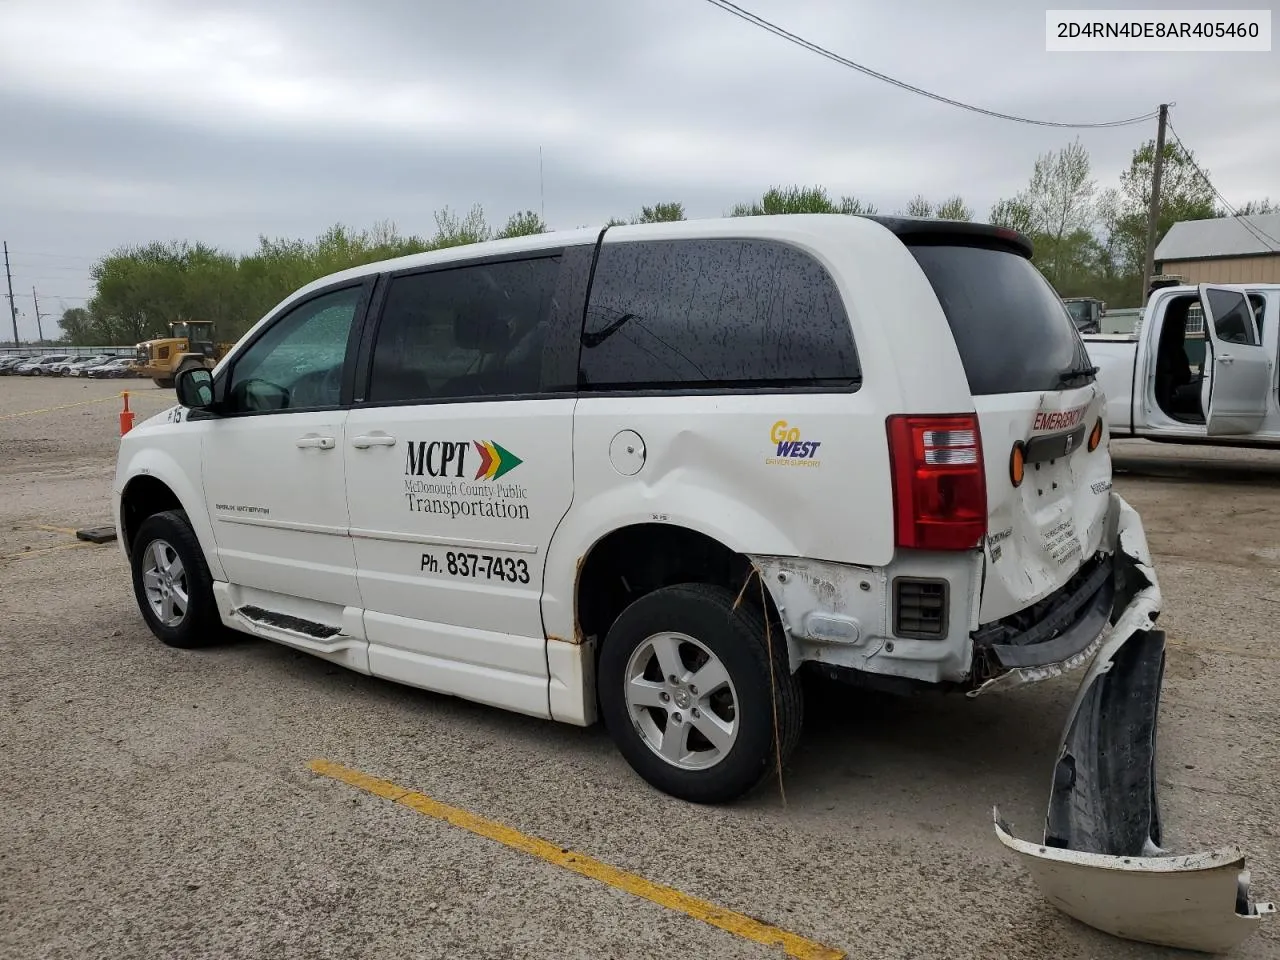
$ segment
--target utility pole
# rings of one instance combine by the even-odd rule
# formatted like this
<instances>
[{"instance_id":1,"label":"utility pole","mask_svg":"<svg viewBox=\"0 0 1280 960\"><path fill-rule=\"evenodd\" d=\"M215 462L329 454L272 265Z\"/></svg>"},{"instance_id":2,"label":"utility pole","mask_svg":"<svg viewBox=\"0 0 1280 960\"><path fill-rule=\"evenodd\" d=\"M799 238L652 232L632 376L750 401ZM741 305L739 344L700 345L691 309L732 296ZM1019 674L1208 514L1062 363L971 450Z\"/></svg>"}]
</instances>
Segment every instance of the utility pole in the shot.
<instances>
[{"instance_id":1,"label":"utility pole","mask_svg":"<svg viewBox=\"0 0 1280 960\"><path fill-rule=\"evenodd\" d=\"M43 335L41 321L41 314L39 309L37 295L35 285L32 289L33 295L33 299L34 311L36 319L39 339L40 343L43 344Z\"/></svg>"},{"instance_id":2,"label":"utility pole","mask_svg":"<svg viewBox=\"0 0 1280 960\"><path fill-rule=\"evenodd\" d=\"M8 297L10 304L15 348L19 345L16 304L12 289L12 282L7 245L7 241L5 241L3 247L4 251L6 274L8 286Z\"/></svg>"},{"instance_id":3,"label":"utility pole","mask_svg":"<svg viewBox=\"0 0 1280 960\"><path fill-rule=\"evenodd\" d=\"M1168 104L1160 104L1158 126L1153 167L1150 203L1148 215L1148 226L1144 260L1143 283L1143 304L1149 296L1151 282L1154 275L1154 255L1156 242L1157 224L1160 208L1160 194L1164 156L1163 158L1168 109Z\"/></svg>"}]
</instances>

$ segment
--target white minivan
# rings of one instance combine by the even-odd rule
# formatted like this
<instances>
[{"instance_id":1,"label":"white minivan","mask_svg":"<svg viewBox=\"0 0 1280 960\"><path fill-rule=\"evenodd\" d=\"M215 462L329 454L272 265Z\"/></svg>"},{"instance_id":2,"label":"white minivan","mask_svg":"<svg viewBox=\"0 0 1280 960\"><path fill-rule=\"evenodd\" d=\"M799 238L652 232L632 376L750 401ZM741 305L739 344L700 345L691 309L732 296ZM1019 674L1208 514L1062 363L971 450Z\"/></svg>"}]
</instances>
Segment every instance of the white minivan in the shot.
<instances>
[{"instance_id":1,"label":"white minivan","mask_svg":"<svg viewBox=\"0 0 1280 960\"><path fill-rule=\"evenodd\" d=\"M602 719L626 759L651 785L692 802L731 801L783 766L801 731L805 673L892 690L937 689L977 695L1087 667L1054 766L1043 842L1022 842L997 823L997 837L1024 858L1051 902L1091 924L1127 936L1204 948L1247 936L1262 907L1248 900L1243 858L1163 857L1155 791L1155 727L1165 658L1158 583L1138 515L1112 491L1103 395L1068 310L1032 264L1025 237L987 225L904 218L792 215L612 227L481 243L375 263L321 279L294 293L251 329L213 371L195 369L177 377L178 404L123 436L113 489L115 520L143 617L162 642L188 648L215 642L228 628L297 648L359 672L572 725ZM1164 904L1175 879L1182 926L1172 933Z\"/></svg>"},{"instance_id":2,"label":"white minivan","mask_svg":"<svg viewBox=\"0 0 1280 960\"><path fill-rule=\"evenodd\" d=\"M711 220L554 233L437 251L353 269L309 284L256 324L214 371L181 378L178 407L140 424L122 439L115 488L119 540L131 560L140 611L160 640L179 647L207 644L227 627L295 647L360 672L544 718L589 725L600 715L629 763L657 788L694 801L726 801L753 787L792 748L801 727L804 671L895 690L922 686L974 692L1054 675L1091 657L1117 615L1119 529L1141 524L1112 492L1102 403L1083 344L1059 298L1029 261L1029 244L1011 230L929 220L817 215Z\"/></svg>"}]
</instances>

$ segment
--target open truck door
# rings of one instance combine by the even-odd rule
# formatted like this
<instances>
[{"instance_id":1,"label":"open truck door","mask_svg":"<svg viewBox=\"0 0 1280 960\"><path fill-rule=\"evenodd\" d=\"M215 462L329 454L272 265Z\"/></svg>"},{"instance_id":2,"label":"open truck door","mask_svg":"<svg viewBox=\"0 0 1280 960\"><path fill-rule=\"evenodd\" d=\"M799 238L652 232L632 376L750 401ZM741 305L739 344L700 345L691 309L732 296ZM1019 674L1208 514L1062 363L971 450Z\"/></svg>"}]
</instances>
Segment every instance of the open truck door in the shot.
<instances>
[{"instance_id":1,"label":"open truck door","mask_svg":"<svg viewBox=\"0 0 1280 960\"><path fill-rule=\"evenodd\" d=\"M1207 347L1203 372L1202 399L1207 435L1214 436L1250 434L1260 430L1267 412L1272 373L1270 358L1261 343L1259 331L1245 292L1200 283L1198 290L1204 315Z\"/></svg>"}]
</instances>

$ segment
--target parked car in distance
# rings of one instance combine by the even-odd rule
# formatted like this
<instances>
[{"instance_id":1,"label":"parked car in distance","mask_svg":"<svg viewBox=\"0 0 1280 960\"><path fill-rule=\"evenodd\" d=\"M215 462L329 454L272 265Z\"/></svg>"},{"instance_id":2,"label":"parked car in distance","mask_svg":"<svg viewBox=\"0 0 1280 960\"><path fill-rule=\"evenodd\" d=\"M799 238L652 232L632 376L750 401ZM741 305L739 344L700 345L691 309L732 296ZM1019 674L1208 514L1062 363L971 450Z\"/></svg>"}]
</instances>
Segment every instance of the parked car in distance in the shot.
<instances>
[{"instance_id":1,"label":"parked car in distance","mask_svg":"<svg viewBox=\"0 0 1280 960\"><path fill-rule=\"evenodd\" d=\"M17 367L15 372L24 375L40 376L50 374L54 366L70 359L70 355L64 354L56 354L52 355L44 355L32 358Z\"/></svg>"},{"instance_id":2,"label":"parked car in distance","mask_svg":"<svg viewBox=\"0 0 1280 960\"><path fill-rule=\"evenodd\" d=\"M79 358L61 365L61 371L63 376L81 376L87 369L107 363L117 358L113 355L102 355Z\"/></svg>"},{"instance_id":3,"label":"parked car in distance","mask_svg":"<svg viewBox=\"0 0 1280 960\"><path fill-rule=\"evenodd\" d=\"M86 368L83 372L86 377L93 378L122 378L135 376L132 366L134 359L127 357L117 357L102 364Z\"/></svg>"},{"instance_id":4,"label":"parked car in distance","mask_svg":"<svg viewBox=\"0 0 1280 960\"><path fill-rule=\"evenodd\" d=\"M70 355L63 361L52 365L49 371L47 371L50 375L65 376L73 366L90 361L106 358L104 355L87 356L77 355Z\"/></svg>"},{"instance_id":5,"label":"parked car in distance","mask_svg":"<svg viewBox=\"0 0 1280 960\"><path fill-rule=\"evenodd\" d=\"M23 356L6 356L0 359L0 375L6 375L15 372L16 367L28 361L30 358Z\"/></svg>"}]
</instances>

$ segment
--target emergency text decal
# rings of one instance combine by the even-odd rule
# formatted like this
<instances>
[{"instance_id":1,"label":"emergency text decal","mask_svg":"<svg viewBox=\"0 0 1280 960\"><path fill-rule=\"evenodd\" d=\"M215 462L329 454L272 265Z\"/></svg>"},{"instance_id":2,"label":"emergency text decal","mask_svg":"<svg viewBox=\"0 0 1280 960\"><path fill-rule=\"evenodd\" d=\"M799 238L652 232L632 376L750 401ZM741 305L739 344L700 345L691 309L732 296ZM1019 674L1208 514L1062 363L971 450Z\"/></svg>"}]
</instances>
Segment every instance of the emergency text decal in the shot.
<instances>
[{"instance_id":1,"label":"emergency text decal","mask_svg":"<svg viewBox=\"0 0 1280 960\"><path fill-rule=\"evenodd\" d=\"M1060 411L1041 411L1036 413L1032 427L1032 432L1050 432L1070 430L1078 426L1083 419L1088 407L1084 405L1070 410Z\"/></svg>"}]
</instances>

